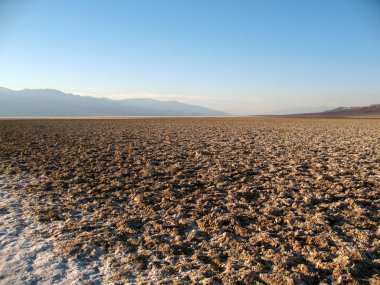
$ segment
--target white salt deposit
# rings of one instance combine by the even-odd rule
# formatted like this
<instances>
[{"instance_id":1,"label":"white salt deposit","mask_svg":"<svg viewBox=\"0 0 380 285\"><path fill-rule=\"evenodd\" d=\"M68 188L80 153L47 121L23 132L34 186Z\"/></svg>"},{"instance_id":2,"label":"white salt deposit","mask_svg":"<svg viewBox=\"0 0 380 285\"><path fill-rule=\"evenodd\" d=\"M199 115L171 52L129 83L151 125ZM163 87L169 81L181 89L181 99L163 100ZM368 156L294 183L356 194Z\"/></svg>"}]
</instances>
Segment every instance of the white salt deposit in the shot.
<instances>
[{"instance_id":1,"label":"white salt deposit","mask_svg":"<svg viewBox=\"0 0 380 285\"><path fill-rule=\"evenodd\" d=\"M48 238L46 225L32 220L27 209L28 206L25 198L15 191L11 191L6 185L13 182L9 177L0 175L0 284L109 284L105 268L100 259L86 262L76 259L66 259L53 252L53 242Z\"/></svg>"}]
</instances>

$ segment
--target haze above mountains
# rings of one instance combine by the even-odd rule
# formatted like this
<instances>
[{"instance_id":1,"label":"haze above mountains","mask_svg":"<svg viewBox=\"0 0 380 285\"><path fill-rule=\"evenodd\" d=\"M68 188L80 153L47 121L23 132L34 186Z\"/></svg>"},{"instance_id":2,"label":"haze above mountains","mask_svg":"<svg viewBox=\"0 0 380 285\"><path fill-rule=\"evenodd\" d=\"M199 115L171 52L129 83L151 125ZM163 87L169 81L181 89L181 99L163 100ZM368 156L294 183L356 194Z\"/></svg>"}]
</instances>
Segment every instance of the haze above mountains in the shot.
<instances>
[{"instance_id":1,"label":"haze above mountains","mask_svg":"<svg viewBox=\"0 0 380 285\"><path fill-rule=\"evenodd\" d=\"M60 91L52 89L25 89L18 91L5 88L0 88L0 116L5 117L34 117L57 116L223 116L228 114L222 111L213 110L201 106L186 104L175 101L162 101L151 99L136 99L114 100L103 98L98 98L87 96L82 96L64 93Z\"/></svg>"},{"instance_id":2,"label":"haze above mountains","mask_svg":"<svg viewBox=\"0 0 380 285\"><path fill-rule=\"evenodd\" d=\"M82 96L64 93L60 91L52 89L25 89L18 91L0 87L0 117L43 117L88 116L223 116L230 115L225 112L211 109L196 105L192 105L173 101L163 101L152 99L135 99L113 100L105 98L99 98L88 96ZM297 114L293 116L310 117L380 117L380 104L375 104L365 107L341 107L317 113Z\"/></svg>"}]
</instances>

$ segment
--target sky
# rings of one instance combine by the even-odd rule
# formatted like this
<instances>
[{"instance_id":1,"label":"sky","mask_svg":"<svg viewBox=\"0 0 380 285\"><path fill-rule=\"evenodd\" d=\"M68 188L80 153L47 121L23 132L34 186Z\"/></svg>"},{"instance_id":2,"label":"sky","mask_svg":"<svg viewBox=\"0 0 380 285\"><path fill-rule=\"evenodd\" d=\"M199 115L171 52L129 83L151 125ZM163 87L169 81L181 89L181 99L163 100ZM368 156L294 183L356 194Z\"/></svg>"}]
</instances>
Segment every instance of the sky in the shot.
<instances>
[{"instance_id":1,"label":"sky","mask_svg":"<svg viewBox=\"0 0 380 285\"><path fill-rule=\"evenodd\" d=\"M51 88L70 93L115 99L132 98L151 98L196 104L238 115L277 114L318 111L341 106L363 106L380 102L380 1L376 0L229 0L161 0L112 1L98 0L0 0L0 86L18 90L26 88Z\"/></svg>"}]
</instances>

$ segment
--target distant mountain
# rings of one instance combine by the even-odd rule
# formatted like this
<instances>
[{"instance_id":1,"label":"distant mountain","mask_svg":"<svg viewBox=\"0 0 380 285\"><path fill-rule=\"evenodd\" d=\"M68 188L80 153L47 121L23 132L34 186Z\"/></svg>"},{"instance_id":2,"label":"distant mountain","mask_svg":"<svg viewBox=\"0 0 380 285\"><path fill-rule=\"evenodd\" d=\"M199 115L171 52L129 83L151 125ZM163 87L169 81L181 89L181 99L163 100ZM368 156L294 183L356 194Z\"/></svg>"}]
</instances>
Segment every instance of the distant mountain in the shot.
<instances>
[{"instance_id":1,"label":"distant mountain","mask_svg":"<svg viewBox=\"0 0 380 285\"><path fill-rule=\"evenodd\" d=\"M115 100L68 94L52 89L27 89L16 91L0 87L0 117L24 117L28 116L32 117L47 116L218 116L229 115L221 111L212 110L201 106L185 104L175 101L163 101L151 99L137 99Z\"/></svg>"},{"instance_id":2,"label":"distant mountain","mask_svg":"<svg viewBox=\"0 0 380 285\"><path fill-rule=\"evenodd\" d=\"M288 115L286 116L308 117L380 117L380 104L373 104L373 105L361 107L340 107L322 112L316 113L298 114L292 115Z\"/></svg>"},{"instance_id":3,"label":"distant mountain","mask_svg":"<svg viewBox=\"0 0 380 285\"><path fill-rule=\"evenodd\" d=\"M328 110L322 113L328 114L347 115L359 116L372 115L380 115L380 104L373 104L373 105L362 107L340 107L330 110Z\"/></svg>"}]
</instances>

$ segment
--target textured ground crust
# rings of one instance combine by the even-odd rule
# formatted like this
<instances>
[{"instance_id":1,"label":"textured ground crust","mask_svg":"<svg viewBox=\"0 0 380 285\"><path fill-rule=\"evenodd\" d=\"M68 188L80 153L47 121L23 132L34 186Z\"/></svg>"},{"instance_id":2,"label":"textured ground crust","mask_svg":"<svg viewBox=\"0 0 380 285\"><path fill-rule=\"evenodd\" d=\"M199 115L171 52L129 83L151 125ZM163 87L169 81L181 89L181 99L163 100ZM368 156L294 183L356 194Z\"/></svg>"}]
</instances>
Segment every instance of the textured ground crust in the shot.
<instances>
[{"instance_id":1,"label":"textured ground crust","mask_svg":"<svg viewBox=\"0 0 380 285\"><path fill-rule=\"evenodd\" d=\"M54 242L49 234L50 226L37 220L33 220L33 210L34 206L29 203L35 199L30 199L20 191L10 191L8 185L11 187L15 185L23 188L32 183L39 183L35 178L28 176L15 176L11 177L0 174L0 284L26 284L30 285L39 284L55 284L59 285L74 284L102 284L107 281L106 276L106 268L103 261L98 259L84 260L72 258L66 259L53 250ZM53 226L58 226L59 221Z\"/></svg>"},{"instance_id":2,"label":"textured ground crust","mask_svg":"<svg viewBox=\"0 0 380 285\"><path fill-rule=\"evenodd\" d=\"M45 228L44 235L52 244L54 253L67 260L95 261L100 259L107 271L108 279L115 283L162 284L194 283L215 284L367 284L380 284L380 227L380 120L370 119L204 118L184 119L167 118L162 119L94 120L14 120L0 121L0 174L11 178L6 189L27 199L31 219ZM36 178L33 183L18 183L20 175ZM5 215L8 205L2 205L0 212Z\"/></svg>"}]
</instances>

